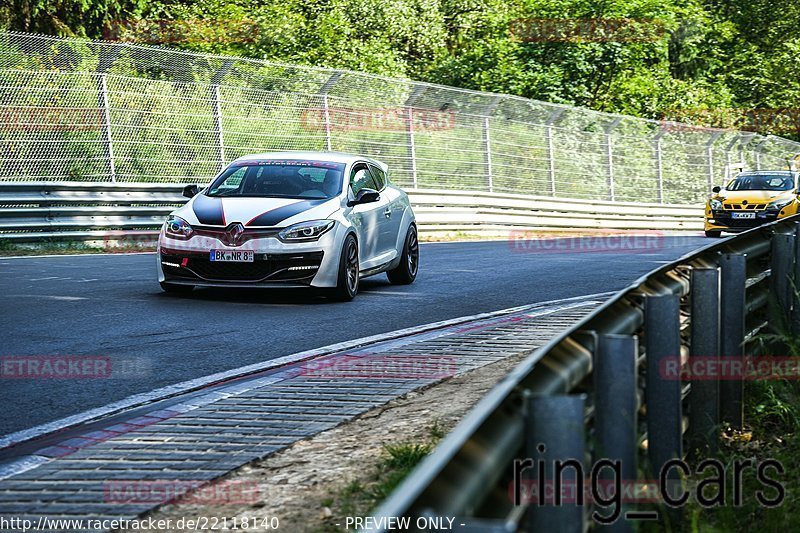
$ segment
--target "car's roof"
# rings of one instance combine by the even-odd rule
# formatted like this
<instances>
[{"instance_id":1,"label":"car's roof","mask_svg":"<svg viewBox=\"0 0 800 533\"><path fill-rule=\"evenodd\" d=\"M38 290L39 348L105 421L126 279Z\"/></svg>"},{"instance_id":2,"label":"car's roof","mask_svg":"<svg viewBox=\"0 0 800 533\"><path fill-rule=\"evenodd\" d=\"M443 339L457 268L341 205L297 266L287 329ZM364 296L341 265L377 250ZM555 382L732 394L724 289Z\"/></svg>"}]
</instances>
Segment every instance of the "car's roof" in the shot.
<instances>
[{"instance_id":1,"label":"car's roof","mask_svg":"<svg viewBox=\"0 0 800 533\"><path fill-rule=\"evenodd\" d=\"M370 157L332 151L282 151L280 152L269 152L247 155L236 159L237 162L266 159L293 159L325 161L332 162L349 164L361 160L366 160L377 164L382 167L386 167L385 163L381 162Z\"/></svg>"},{"instance_id":2,"label":"car's roof","mask_svg":"<svg viewBox=\"0 0 800 533\"><path fill-rule=\"evenodd\" d=\"M796 171L786 170L751 170L747 171L743 171L736 176L747 175L793 175L797 173Z\"/></svg>"}]
</instances>

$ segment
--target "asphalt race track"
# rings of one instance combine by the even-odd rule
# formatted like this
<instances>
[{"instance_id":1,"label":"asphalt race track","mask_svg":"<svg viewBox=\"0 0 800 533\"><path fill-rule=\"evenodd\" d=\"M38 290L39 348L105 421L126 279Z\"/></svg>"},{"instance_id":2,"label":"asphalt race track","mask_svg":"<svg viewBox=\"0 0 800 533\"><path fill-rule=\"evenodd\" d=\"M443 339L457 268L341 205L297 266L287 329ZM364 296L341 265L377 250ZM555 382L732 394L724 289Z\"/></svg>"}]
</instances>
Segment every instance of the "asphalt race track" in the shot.
<instances>
[{"instance_id":1,"label":"asphalt race track","mask_svg":"<svg viewBox=\"0 0 800 533\"><path fill-rule=\"evenodd\" d=\"M30 258L0 258L0 327L3 333L0 357L34 355L69 355L96 356L122 362L125 371L100 379L0 379L0 436L172 384L322 346L427 323L538 302L618 290L641 275L711 241L699 236L662 237L654 248L633 253L616 250L591 252L515 250L506 241L426 244L421 249L421 272L413 286L392 286L383 275L362 281L360 295L352 303L333 303L308 291L288 290L201 289L188 297L163 294L155 279L154 254L66 256Z\"/></svg>"}]
</instances>

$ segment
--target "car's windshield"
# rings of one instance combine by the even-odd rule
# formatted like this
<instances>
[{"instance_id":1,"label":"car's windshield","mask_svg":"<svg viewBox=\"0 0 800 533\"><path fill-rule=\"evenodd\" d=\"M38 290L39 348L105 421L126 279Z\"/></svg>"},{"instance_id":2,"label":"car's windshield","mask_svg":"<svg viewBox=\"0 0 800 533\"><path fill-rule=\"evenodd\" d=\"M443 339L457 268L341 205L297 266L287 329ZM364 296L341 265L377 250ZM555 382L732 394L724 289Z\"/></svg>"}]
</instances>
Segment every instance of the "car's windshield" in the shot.
<instances>
[{"instance_id":1,"label":"car's windshield","mask_svg":"<svg viewBox=\"0 0 800 533\"><path fill-rule=\"evenodd\" d=\"M290 198L323 199L332 198L340 193L345 164L323 161L289 160L252 160L232 164L217 177L207 191L207 196L216 197L267 197Z\"/></svg>"},{"instance_id":2,"label":"car's windshield","mask_svg":"<svg viewBox=\"0 0 800 533\"><path fill-rule=\"evenodd\" d=\"M793 177L789 175L765 174L746 174L737 177L727 184L726 190L733 191L758 190L781 191L790 190L794 188L794 181Z\"/></svg>"}]
</instances>

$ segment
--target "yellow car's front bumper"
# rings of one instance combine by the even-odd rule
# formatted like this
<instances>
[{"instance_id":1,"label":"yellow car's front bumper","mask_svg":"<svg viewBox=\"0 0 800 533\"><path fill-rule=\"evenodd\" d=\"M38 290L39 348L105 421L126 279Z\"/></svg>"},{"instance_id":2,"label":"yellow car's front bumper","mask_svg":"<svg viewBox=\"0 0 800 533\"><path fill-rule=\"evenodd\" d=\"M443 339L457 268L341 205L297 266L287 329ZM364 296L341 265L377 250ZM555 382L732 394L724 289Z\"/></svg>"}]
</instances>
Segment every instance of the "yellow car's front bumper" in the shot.
<instances>
[{"instance_id":1,"label":"yellow car's front bumper","mask_svg":"<svg viewBox=\"0 0 800 533\"><path fill-rule=\"evenodd\" d=\"M704 225L705 232L714 232L718 231L735 233L747 230L757 226L796 214L798 211L799 202L795 200L777 212L764 209L756 211L730 210L711 210L710 203L708 201L705 208ZM753 213L754 218L740 219L733 218L734 213Z\"/></svg>"}]
</instances>

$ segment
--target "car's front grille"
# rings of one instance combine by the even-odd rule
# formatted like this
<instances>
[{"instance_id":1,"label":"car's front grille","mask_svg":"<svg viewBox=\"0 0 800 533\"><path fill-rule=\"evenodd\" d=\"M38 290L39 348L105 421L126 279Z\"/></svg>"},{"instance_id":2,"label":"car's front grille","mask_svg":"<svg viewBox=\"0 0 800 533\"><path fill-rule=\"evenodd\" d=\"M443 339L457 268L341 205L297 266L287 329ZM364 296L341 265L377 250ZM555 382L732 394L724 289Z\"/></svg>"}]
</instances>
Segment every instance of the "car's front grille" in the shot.
<instances>
[{"instance_id":1,"label":"car's front grille","mask_svg":"<svg viewBox=\"0 0 800 533\"><path fill-rule=\"evenodd\" d=\"M723 210L762 210L766 208L766 204L762 203L763 204L745 204L723 203Z\"/></svg>"},{"instance_id":2,"label":"car's front grille","mask_svg":"<svg viewBox=\"0 0 800 533\"><path fill-rule=\"evenodd\" d=\"M323 252L317 252L297 254L255 254L254 262L210 262L208 254L176 254L161 252L162 267L166 277L188 280L193 279L208 281L251 282L294 281L308 283L316 273L322 261Z\"/></svg>"}]
</instances>

